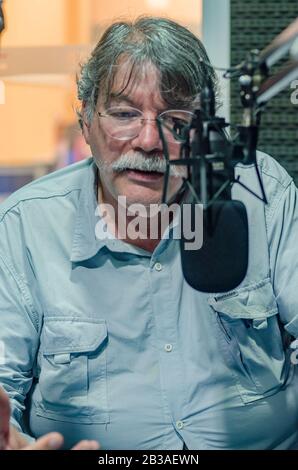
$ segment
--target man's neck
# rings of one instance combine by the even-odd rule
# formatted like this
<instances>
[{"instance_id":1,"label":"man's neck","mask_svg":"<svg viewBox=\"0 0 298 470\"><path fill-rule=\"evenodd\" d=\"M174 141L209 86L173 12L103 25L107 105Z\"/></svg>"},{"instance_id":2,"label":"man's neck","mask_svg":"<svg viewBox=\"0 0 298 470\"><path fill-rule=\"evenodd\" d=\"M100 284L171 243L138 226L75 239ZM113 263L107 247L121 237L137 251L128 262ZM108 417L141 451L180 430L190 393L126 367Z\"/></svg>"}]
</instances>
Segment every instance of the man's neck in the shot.
<instances>
[{"instance_id":1,"label":"man's neck","mask_svg":"<svg viewBox=\"0 0 298 470\"><path fill-rule=\"evenodd\" d=\"M148 208L148 216L142 217L136 214L132 216L129 215L128 207L121 204L113 198L108 196L104 190L105 189L98 184L98 202L101 207L101 212L104 213L104 219L110 233L117 238L150 252L153 252L162 239L163 234L172 218L171 213L169 220L165 223L160 212L152 215ZM137 223L139 219L140 223Z\"/></svg>"}]
</instances>

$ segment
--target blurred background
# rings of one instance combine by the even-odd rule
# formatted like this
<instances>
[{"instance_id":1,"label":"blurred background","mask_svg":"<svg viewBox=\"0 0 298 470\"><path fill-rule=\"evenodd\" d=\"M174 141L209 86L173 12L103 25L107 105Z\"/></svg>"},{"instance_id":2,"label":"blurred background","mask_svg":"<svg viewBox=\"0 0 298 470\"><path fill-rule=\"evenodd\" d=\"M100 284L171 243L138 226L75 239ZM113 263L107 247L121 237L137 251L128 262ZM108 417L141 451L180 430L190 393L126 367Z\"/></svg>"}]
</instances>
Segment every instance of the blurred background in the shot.
<instances>
[{"instance_id":1,"label":"blurred background","mask_svg":"<svg viewBox=\"0 0 298 470\"><path fill-rule=\"evenodd\" d=\"M79 63L83 61L100 37L102 32L113 20L121 18L135 18L142 14L168 16L183 23L200 36L202 8L200 0L111 0L4 0L2 5L5 21L5 28L1 36L0 63L0 197L4 197L21 185L49 171L77 161L91 154L85 145L76 122L76 74L79 70Z\"/></svg>"},{"instance_id":2,"label":"blurred background","mask_svg":"<svg viewBox=\"0 0 298 470\"><path fill-rule=\"evenodd\" d=\"M0 199L4 198L10 193L24 184L48 172L80 160L90 155L90 150L84 143L76 121L76 74L79 70L79 63L83 62L107 26L113 21L121 18L132 19L142 14L169 17L185 25L203 40L212 61L217 66L226 67L243 59L246 52L254 47L263 48L285 27L297 16L298 0L284 0L280 2L269 0L177 0L74 0L3 0L2 6L5 20L5 28L0 37ZM260 139L260 147L282 161L294 177L298 176L297 143L298 134L297 121L297 108L289 101L292 90L288 89L276 98L265 119L265 128ZM226 79L222 84L222 97L223 105L220 113L228 119L232 117L234 123L239 122L240 110L237 83L230 84Z\"/></svg>"}]
</instances>

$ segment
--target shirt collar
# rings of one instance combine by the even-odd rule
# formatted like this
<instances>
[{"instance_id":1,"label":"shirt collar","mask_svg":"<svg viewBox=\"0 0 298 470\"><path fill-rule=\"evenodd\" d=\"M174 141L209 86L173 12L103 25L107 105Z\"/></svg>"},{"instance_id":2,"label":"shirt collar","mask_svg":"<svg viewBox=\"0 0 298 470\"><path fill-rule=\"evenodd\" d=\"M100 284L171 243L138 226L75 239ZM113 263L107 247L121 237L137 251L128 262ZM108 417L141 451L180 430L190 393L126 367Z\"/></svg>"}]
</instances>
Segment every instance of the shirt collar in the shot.
<instances>
[{"instance_id":1,"label":"shirt collar","mask_svg":"<svg viewBox=\"0 0 298 470\"><path fill-rule=\"evenodd\" d=\"M102 248L107 247L110 251L125 252L144 256L145 255L150 256L150 253L146 251L123 242L117 239L107 231L106 225L102 218L99 217L97 196L98 190L98 172L97 167L93 159L90 166L89 165L87 176L83 179L76 213L70 261L76 263L85 261L96 255Z\"/></svg>"},{"instance_id":2,"label":"shirt collar","mask_svg":"<svg viewBox=\"0 0 298 470\"><path fill-rule=\"evenodd\" d=\"M94 159L88 169L87 176L83 179L76 216L71 255L71 262L78 262L86 260L95 255L100 248L98 242L101 240L97 240L95 231L96 227L97 187L97 168Z\"/></svg>"},{"instance_id":3,"label":"shirt collar","mask_svg":"<svg viewBox=\"0 0 298 470\"><path fill-rule=\"evenodd\" d=\"M98 211L98 203L97 199L98 191L98 172L97 167L93 159L88 168L87 176L83 180L80 192L79 201L76 215L70 262L80 262L88 260L97 254L102 248L107 247L110 251L126 252L143 256L151 256L151 253L117 239L107 231L106 223L100 217ZM173 237L172 232L179 223L176 216L164 234L159 251L164 247L165 239Z\"/></svg>"}]
</instances>

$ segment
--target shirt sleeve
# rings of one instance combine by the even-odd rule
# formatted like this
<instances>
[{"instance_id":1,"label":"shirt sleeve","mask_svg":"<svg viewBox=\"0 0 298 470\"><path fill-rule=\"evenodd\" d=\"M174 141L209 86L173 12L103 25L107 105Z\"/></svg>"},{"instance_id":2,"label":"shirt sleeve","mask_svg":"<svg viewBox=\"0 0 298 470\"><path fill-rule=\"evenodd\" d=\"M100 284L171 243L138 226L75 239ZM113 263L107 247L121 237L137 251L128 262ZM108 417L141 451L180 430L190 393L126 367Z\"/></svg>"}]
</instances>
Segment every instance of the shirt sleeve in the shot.
<instances>
[{"instance_id":1,"label":"shirt sleeve","mask_svg":"<svg viewBox=\"0 0 298 470\"><path fill-rule=\"evenodd\" d=\"M0 357L0 382L4 389L9 395L11 406L11 422L20 432L24 431L23 424L23 413L25 409L25 399L31 387L33 379L33 370L39 342L39 334L33 304L28 286L20 274L17 273L14 267L4 255L0 251ZM27 435L29 441L31 440Z\"/></svg>"},{"instance_id":2,"label":"shirt sleeve","mask_svg":"<svg viewBox=\"0 0 298 470\"><path fill-rule=\"evenodd\" d=\"M296 338L298 337L298 191L293 181L284 189L271 216L267 221L267 227L269 243L270 266L273 286L280 313L280 318L287 332Z\"/></svg>"}]
</instances>

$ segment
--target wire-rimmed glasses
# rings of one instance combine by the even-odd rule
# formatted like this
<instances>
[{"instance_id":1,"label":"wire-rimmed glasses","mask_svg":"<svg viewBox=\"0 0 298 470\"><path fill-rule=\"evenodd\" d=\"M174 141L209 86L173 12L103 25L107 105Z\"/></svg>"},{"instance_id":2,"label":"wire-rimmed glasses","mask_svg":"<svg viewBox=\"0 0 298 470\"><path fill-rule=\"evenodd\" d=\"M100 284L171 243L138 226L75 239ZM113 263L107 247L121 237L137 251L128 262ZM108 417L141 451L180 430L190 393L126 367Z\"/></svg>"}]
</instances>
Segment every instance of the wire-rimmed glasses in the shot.
<instances>
[{"instance_id":1,"label":"wire-rimmed glasses","mask_svg":"<svg viewBox=\"0 0 298 470\"><path fill-rule=\"evenodd\" d=\"M175 109L167 110L160 114L154 119L145 118L143 112L138 109L128 106L116 107L111 107L102 112L98 112L99 118L104 118L102 121L102 128L109 136L115 139L125 141L136 138L139 134L145 121L159 122L162 128L165 138L168 143L184 143L184 130L190 126L192 119L194 115L191 111Z\"/></svg>"}]
</instances>

